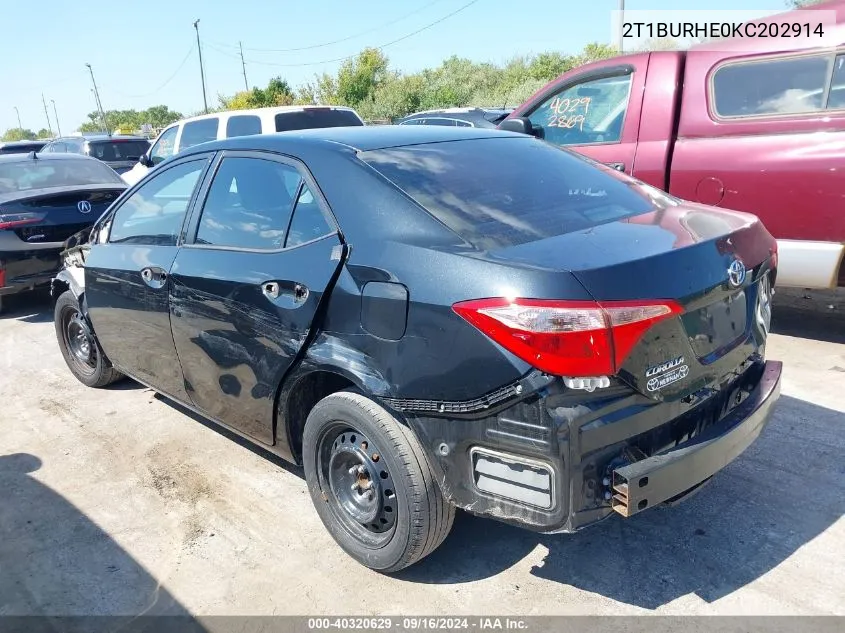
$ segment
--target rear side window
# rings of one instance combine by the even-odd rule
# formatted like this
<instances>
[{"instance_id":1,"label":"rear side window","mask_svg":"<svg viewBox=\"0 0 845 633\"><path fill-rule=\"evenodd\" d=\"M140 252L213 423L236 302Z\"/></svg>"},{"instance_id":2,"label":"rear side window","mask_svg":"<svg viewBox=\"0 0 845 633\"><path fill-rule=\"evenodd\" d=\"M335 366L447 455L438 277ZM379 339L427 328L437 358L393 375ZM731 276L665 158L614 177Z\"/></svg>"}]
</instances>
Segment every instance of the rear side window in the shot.
<instances>
[{"instance_id":1,"label":"rear side window","mask_svg":"<svg viewBox=\"0 0 845 633\"><path fill-rule=\"evenodd\" d=\"M746 117L814 112L825 109L823 100L828 74L829 65L832 61L830 56L786 58L729 64L718 69L714 74L712 86L715 114L721 117Z\"/></svg>"},{"instance_id":2,"label":"rear side window","mask_svg":"<svg viewBox=\"0 0 845 633\"><path fill-rule=\"evenodd\" d=\"M352 111L327 109L310 109L302 111L297 111L278 113L275 117L275 128L277 132L305 129L334 127L363 126L362 122Z\"/></svg>"},{"instance_id":3,"label":"rear side window","mask_svg":"<svg viewBox=\"0 0 845 633\"><path fill-rule=\"evenodd\" d=\"M236 115L229 118L227 122L226 131L226 138L242 136L261 134L261 121L259 117L254 115Z\"/></svg>"},{"instance_id":4,"label":"rear side window","mask_svg":"<svg viewBox=\"0 0 845 633\"><path fill-rule=\"evenodd\" d=\"M114 141L90 142L88 153L91 156L104 161L137 161L149 148L149 142L145 140L112 140Z\"/></svg>"},{"instance_id":5,"label":"rear side window","mask_svg":"<svg viewBox=\"0 0 845 633\"><path fill-rule=\"evenodd\" d=\"M203 119L186 123L183 128L180 143L179 151L186 149L199 144L211 141L216 140L218 132L219 120L217 117L207 119Z\"/></svg>"},{"instance_id":6,"label":"rear side window","mask_svg":"<svg viewBox=\"0 0 845 633\"><path fill-rule=\"evenodd\" d=\"M255 250L280 250L283 246L293 204L301 178L294 167L279 162L254 158L231 157L224 158L214 178L204 205L195 242L201 244Z\"/></svg>"},{"instance_id":7,"label":"rear side window","mask_svg":"<svg viewBox=\"0 0 845 633\"><path fill-rule=\"evenodd\" d=\"M580 156L538 140L527 138L491 138L427 144L362 152L359 157L382 174L441 222L479 249L493 249L535 241L655 210L657 203L633 180Z\"/></svg>"},{"instance_id":8,"label":"rear side window","mask_svg":"<svg viewBox=\"0 0 845 633\"><path fill-rule=\"evenodd\" d=\"M287 237L285 247L296 246L332 233L334 230L328 221L313 194L307 185L303 185L297 200Z\"/></svg>"},{"instance_id":9,"label":"rear side window","mask_svg":"<svg viewBox=\"0 0 845 633\"><path fill-rule=\"evenodd\" d=\"M0 193L55 187L62 187L78 185L122 183L121 177L105 164L83 157L69 157L65 159L47 160L25 160L0 163Z\"/></svg>"}]
</instances>

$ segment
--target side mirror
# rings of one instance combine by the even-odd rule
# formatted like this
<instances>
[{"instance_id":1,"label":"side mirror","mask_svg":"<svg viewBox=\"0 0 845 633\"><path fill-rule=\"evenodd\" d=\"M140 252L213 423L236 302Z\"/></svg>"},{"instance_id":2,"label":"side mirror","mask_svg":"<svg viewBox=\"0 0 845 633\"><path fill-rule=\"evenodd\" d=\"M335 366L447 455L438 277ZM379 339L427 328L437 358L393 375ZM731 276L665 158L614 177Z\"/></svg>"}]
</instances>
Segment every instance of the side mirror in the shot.
<instances>
[{"instance_id":1,"label":"side mirror","mask_svg":"<svg viewBox=\"0 0 845 633\"><path fill-rule=\"evenodd\" d=\"M145 153L140 156L138 161L142 166L150 168L154 166L153 161L149 155Z\"/></svg>"},{"instance_id":2,"label":"side mirror","mask_svg":"<svg viewBox=\"0 0 845 633\"><path fill-rule=\"evenodd\" d=\"M506 119L499 124L498 129L508 131L520 133L535 136L539 136L539 130L535 129L531 121L526 117L517 117Z\"/></svg>"}]
</instances>

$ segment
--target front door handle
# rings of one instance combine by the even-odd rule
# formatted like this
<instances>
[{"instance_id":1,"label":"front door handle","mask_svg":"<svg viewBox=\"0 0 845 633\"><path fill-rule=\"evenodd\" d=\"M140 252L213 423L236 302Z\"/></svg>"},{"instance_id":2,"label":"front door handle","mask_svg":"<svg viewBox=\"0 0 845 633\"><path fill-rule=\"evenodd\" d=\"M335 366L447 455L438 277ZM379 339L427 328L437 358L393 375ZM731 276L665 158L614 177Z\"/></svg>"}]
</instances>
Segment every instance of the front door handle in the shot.
<instances>
[{"instance_id":1,"label":"front door handle","mask_svg":"<svg viewBox=\"0 0 845 633\"><path fill-rule=\"evenodd\" d=\"M148 267L141 270L141 276L143 281L149 286L156 289L161 288L164 286L167 279L167 273L163 269L156 267Z\"/></svg>"},{"instance_id":2,"label":"front door handle","mask_svg":"<svg viewBox=\"0 0 845 633\"><path fill-rule=\"evenodd\" d=\"M262 286L262 291L264 295L272 299L278 298L280 293L280 287L278 282L265 282Z\"/></svg>"},{"instance_id":3,"label":"front door handle","mask_svg":"<svg viewBox=\"0 0 845 633\"><path fill-rule=\"evenodd\" d=\"M294 302L298 304L306 301L309 296L309 290L305 285L300 283L287 281L280 282L274 281L269 281L261 283L261 290L264 295L271 300L275 300L284 295L289 298L292 298Z\"/></svg>"},{"instance_id":4,"label":"front door handle","mask_svg":"<svg viewBox=\"0 0 845 633\"><path fill-rule=\"evenodd\" d=\"M625 168L625 164L621 162L609 162L611 163L606 163L606 165L618 171L624 172Z\"/></svg>"}]
</instances>

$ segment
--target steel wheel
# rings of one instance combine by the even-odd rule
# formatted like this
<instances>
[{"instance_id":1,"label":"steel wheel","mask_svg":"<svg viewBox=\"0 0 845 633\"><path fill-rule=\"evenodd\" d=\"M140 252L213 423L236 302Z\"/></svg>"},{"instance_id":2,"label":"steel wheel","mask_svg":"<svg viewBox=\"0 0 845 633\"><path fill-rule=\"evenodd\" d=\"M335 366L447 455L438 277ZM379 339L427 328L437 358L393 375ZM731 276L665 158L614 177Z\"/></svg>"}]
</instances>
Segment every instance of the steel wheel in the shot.
<instances>
[{"instance_id":1,"label":"steel wheel","mask_svg":"<svg viewBox=\"0 0 845 633\"><path fill-rule=\"evenodd\" d=\"M97 348L90 329L79 311L72 307L68 306L62 311L61 323L64 341L66 347L70 353L70 357L80 372L92 376L98 367Z\"/></svg>"},{"instance_id":2,"label":"steel wheel","mask_svg":"<svg viewBox=\"0 0 845 633\"><path fill-rule=\"evenodd\" d=\"M332 513L338 521L352 536L371 547L379 547L391 539L396 525L397 506L395 490L390 473L378 447L362 433L339 420L322 434L318 447L317 470L322 489L327 492L327 501Z\"/></svg>"}]
</instances>

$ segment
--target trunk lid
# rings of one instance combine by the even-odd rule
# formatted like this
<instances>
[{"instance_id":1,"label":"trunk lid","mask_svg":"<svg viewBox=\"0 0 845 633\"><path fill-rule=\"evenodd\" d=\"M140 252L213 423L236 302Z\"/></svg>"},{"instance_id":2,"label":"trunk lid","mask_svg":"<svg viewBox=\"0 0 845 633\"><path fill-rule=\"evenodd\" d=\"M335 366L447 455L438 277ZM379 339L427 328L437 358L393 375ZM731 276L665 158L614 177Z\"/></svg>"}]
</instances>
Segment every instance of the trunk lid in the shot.
<instances>
[{"instance_id":1,"label":"trunk lid","mask_svg":"<svg viewBox=\"0 0 845 633\"><path fill-rule=\"evenodd\" d=\"M776 242L758 219L752 215L686 203L586 229L492 252L487 256L535 267L571 272L598 302L673 299L683 307L683 313L658 323L648 330L626 359L617 376L644 395L657 399L678 399L702 388L727 381L751 358L761 353L768 332L770 285L774 280Z\"/></svg>"},{"instance_id":2,"label":"trunk lid","mask_svg":"<svg viewBox=\"0 0 845 633\"><path fill-rule=\"evenodd\" d=\"M28 221L12 228L19 239L27 243L36 244L62 242L79 231L92 225L102 214L125 190L125 185L84 185L27 191L25 195L11 200L0 200L0 214L10 216L31 217L33 221Z\"/></svg>"}]
</instances>

